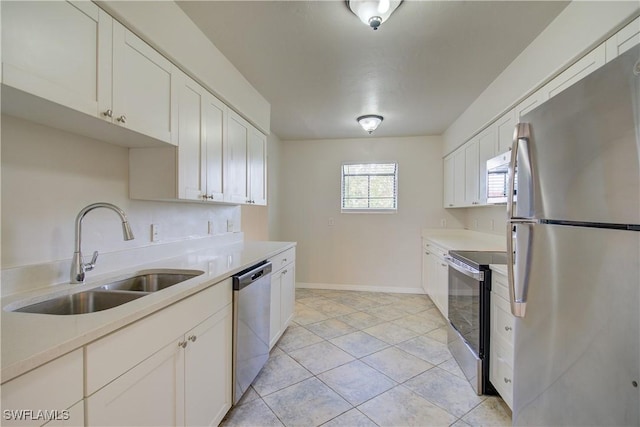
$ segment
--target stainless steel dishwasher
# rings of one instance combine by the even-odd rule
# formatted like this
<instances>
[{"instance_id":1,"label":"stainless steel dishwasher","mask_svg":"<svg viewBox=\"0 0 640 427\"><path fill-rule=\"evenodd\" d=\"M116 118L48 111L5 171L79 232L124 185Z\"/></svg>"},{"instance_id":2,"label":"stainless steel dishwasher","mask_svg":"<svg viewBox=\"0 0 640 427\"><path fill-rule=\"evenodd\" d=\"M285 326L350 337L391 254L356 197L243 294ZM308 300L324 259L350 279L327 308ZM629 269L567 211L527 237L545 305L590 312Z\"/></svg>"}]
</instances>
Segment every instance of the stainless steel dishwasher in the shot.
<instances>
[{"instance_id":1,"label":"stainless steel dishwasher","mask_svg":"<svg viewBox=\"0 0 640 427\"><path fill-rule=\"evenodd\" d=\"M268 359L269 355L270 311L271 286L270 282L272 267L270 262L264 261L245 270L233 276L233 399L233 405L237 403L256 377Z\"/></svg>"}]
</instances>

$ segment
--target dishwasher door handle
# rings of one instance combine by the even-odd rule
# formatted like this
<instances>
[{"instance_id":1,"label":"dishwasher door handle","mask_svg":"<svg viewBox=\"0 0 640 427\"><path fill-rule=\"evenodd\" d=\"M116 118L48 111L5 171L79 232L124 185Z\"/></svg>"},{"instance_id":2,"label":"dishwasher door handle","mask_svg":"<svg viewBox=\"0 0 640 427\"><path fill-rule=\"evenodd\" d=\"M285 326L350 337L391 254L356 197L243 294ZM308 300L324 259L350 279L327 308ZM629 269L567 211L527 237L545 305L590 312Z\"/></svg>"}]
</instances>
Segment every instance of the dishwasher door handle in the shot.
<instances>
[{"instance_id":1,"label":"dishwasher door handle","mask_svg":"<svg viewBox=\"0 0 640 427\"><path fill-rule=\"evenodd\" d=\"M240 290L265 277L271 273L272 269L272 264L269 262L265 262L249 268L233 276L233 289L236 291Z\"/></svg>"}]
</instances>

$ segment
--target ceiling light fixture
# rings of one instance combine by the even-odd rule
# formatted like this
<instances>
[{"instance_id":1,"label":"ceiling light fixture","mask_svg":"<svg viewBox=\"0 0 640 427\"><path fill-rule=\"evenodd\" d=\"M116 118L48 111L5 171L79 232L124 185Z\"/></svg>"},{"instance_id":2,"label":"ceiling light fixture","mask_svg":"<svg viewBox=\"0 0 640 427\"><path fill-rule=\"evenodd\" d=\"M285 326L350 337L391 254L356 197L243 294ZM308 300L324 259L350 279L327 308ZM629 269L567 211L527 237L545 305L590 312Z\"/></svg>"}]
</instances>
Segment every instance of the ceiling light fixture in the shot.
<instances>
[{"instance_id":1,"label":"ceiling light fixture","mask_svg":"<svg viewBox=\"0 0 640 427\"><path fill-rule=\"evenodd\" d=\"M346 0L348 6L353 13L365 24L376 30L382 23L386 21L400 4L403 0Z\"/></svg>"},{"instance_id":2,"label":"ceiling light fixture","mask_svg":"<svg viewBox=\"0 0 640 427\"><path fill-rule=\"evenodd\" d=\"M378 115L364 115L357 118L358 123L362 126L362 128L370 134L374 132L383 120L383 117Z\"/></svg>"}]
</instances>

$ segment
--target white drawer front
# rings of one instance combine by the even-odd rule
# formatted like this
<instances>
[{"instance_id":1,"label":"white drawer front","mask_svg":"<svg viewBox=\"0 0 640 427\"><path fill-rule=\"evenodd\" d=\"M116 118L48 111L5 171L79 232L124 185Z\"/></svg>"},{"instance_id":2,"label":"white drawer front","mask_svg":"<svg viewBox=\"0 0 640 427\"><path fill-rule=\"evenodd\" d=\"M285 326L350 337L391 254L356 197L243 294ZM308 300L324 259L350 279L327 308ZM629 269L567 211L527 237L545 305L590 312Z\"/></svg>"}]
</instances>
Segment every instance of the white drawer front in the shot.
<instances>
[{"instance_id":1,"label":"white drawer front","mask_svg":"<svg viewBox=\"0 0 640 427\"><path fill-rule=\"evenodd\" d=\"M513 394L513 370L512 366L513 360L503 346L498 342L491 351L491 369L490 380L510 408L512 408Z\"/></svg>"},{"instance_id":2,"label":"white drawer front","mask_svg":"<svg viewBox=\"0 0 640 427\"><path fill-rule=\"evenodd\" d=\"M287 250L276 255L269 260L272 264L272 271L276 271L285 266L295 261L295 247Z\"/></svg>"},{"instance_id":3,"label":"white drawer front","mask_svg":"<svg viewBox=\"0 0 640 427\"><path fill-rule=\"evenodd\" d=\"M424 249L429 252L433 254L437 257L441 259L445 259L443 258L448 254L448 250L440 246L429 240L426 240L424 244Z\"/></svg>"},{"instance_id":4,"label":"white drawer front","mask_svg":"<svg viewBox=\"0 0 640 427\"><path fill-rule=\"evenodd\" d=\"M491 285L492 291L507 301L510 299L508 285L508 281L507 277L499 273L492 271L492 281Z\"/></svg>"}]
</instances>

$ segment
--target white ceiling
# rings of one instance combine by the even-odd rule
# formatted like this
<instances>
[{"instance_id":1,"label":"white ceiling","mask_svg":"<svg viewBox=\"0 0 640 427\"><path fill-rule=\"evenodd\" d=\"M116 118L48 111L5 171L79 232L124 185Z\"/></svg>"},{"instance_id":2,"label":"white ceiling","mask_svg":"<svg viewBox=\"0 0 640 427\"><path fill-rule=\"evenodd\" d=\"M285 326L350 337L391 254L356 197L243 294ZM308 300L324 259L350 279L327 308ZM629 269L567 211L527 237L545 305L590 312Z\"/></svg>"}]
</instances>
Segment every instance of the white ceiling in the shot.
<instances>
[{"instance_id":1,"label":"white ceiling","mask_svg":"<svg viewBox=\"0 0 640 427\"><path fill-rule=\"evenodd\" d=\"M441 134L530 42L569 4L563 1L404 1L387 22L375 31L362 24L342 0L319 1L178 1L179 5L204 33L271 104L271 130L283 140L349 138L367 136L355 120L361 114L378 114L384 116L384 121L373 136L408 136Z\"/></svg>"}]
</instances>

